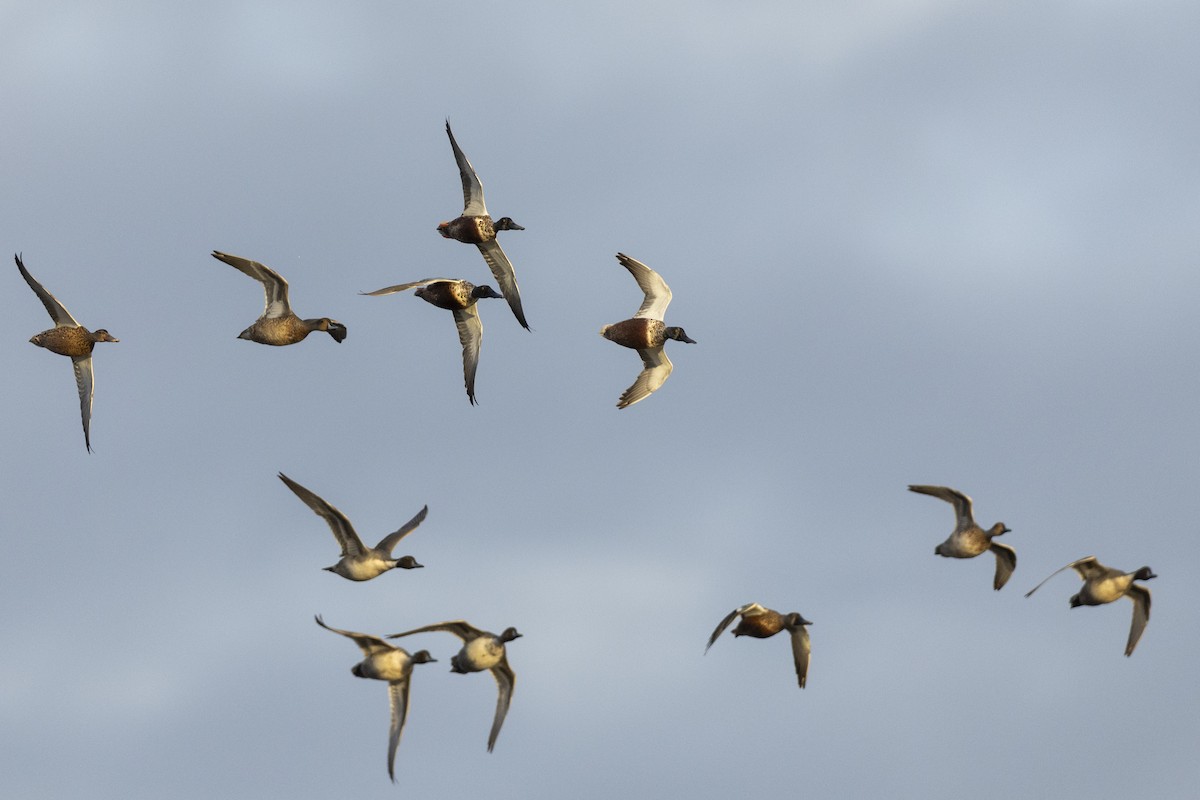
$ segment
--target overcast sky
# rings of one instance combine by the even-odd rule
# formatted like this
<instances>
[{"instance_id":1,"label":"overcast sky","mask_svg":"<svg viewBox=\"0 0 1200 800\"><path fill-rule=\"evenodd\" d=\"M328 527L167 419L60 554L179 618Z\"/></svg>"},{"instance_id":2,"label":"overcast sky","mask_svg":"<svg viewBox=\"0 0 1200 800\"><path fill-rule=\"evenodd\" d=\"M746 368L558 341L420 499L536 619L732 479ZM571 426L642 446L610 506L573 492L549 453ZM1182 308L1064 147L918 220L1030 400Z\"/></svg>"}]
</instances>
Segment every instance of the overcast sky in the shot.
<instances>
[{"instance_id":1,"label":"overcast sky","mask_svg":"<svg viewBox=\"0 0 1200 800\"><path fill-rule=\"evenodd\" d=\"M11 798L468 797L540 799L681 796L982 798L1193 797L1200 782L1196 570L1200 560L1200 225L1200 8L1193 2L382 3L9 2L0 6L2 304L8 330L0 345L0 524L8 549L0 591L0 787ZM408 294L363 298L358 292L433 276L494 283L476 248L441 239L434 227L462 210L446 121L484 182L489 210L527 228L501 236L520 283L529 333L498 300L480 302L485 334L472 408L451 316ZM313 624L314 613L335 627L382 635L452 618L525 634L509 646L516 695L493 754L485 752L496 696L491 677L448 673L458 641L444 633L407 640L440 660L415 669L407 728L388 783L386 687L350 675L358 648ZM599 326L630 317L643 299L616 251L657 269L675 293L666 316L698 344L667 343L676 371L653 397L619 412L614 403L641 368L636 354L598 337ZM281 470L341 509L372 544L429 504L429 518L396 549L427 566L357 584L320 570L338 559L329 529L275 477ZM52 323L9 259L14 252L82 324L122 340L96 347L92 455L85 452L70 362L26 342ZM1123 569L1153 567L1154 614L1134 656L1122 656L1132 605L1068 609L1078 578L1061 574L1029 600L1021 595L1056 568L1086 554ZM274 349L235 338L263 309L260 285L208 255L215 249L259 260L286 276L297 313L343 321L350 335ZM1007 523L1019 566L1005 590L991 590L992 557L955 561L932 554L954 525L950 505L906 491L907 483L949 484L972 495L980 524ZM785 638L705 640L729 609L753 601L814 620L808 689L797 689Z\"/></svg>"}]
</instances>

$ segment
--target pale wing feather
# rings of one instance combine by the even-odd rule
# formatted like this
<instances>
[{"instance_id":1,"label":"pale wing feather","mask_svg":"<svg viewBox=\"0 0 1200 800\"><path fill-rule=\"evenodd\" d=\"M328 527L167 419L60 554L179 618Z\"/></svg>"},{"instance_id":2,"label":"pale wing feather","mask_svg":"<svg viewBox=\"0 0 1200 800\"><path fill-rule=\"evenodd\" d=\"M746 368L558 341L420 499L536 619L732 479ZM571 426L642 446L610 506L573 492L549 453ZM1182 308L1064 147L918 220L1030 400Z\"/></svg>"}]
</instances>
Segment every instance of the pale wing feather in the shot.
<instances>
[{"instance_id":1,"label":"pale wing feather","mask_svg":"<svg viewBox=\"0 0 1200 800\"><path fill-rule=\"evenodd\" d=\"M456 309L452 312L457 326L460 343L462 347L462 355L465 387L471 404L475 404L475 380L482 340L483 327L475 303L464 309Z\"/></svg>"},{"instance_id":2,"label":"pale wing feather","mask_svg":"<svg viewBox=\"0 0 1200 800\"><path fill-rule=\"evenodd\" d=\"M507 655L505 654L497 665L490 670L497 683L498 691L498 696L494 719L489 735L487 751L492 751L510 705L513 691L515 686L515 674L507 662Z\"/></svg>"},{"instance_id":3,"label":"pale wing feather","mask_svg":"<svg viewBox=\"0 0 1200 800\"><path fill-rule=\"evenodd\" d=\"M381 639L381 638L361 633L334 628L324 623L321 615L316 615L315 619L318 625L330 631L344 636L354 641L360 648L365 656L369 656L396 649L396 648Z\"/></svg>"},{"instance_id":4,"label":"pale wing feather","mask_svg":"<svg viewBox=\"0 0 1200 800\"><path fill-rule=\"evenodd\" d=\"M674 368L663 347L656 348L637 350L643 361L644 367L633 384L620 396L617 407L624 408L636 403L658 390L666 381Z\"/></svg>"},{"instance_id":5,"label":"pale wing feather","mask_svg":"<svg viewBox=\"0 0 1200 800\"><path fill-rule=\"evenodd\" d=\"M908 490L933 496L952 504L956 515L956 528L963 529L975 525L973 514L973 505L971 497L957 490L942 486L920 485L910 485Z\"/></svg>"},{"instance_id":6,"label":"pale wing feather","mask_svg":"<svg viewBox=\"0 0 1200 800\"><path fill-rule=\"evenodd\" d=\"M281 473L279 477L309 508L326 521L340 547L342 556L358 556L366 552L366 548L356 533L347 517L337 509L314 493Z\"/></svg>"},{"instance_id":7,"label":"pale wing feather","mask_svg":"<svg viewBox=\"0 0 1200 800\"><path fill-rule=\"evenodd\" d=\"M35 279L31 275L24 266L21 256L17 253L14 257L20 272L27 283L41 301L57 327L80 327L78 323L61 303Z\"/></svg>"},{"instance_id":8,"label":"pale wing feather","mask_svg":"<svg viewBox=\"0 0 1200 800\"><path fill-rule=\"evenodd\" d=\"M644 300L634 317L661 320L665 319L665 312L672 298L671 290L659 274L643 263L622 253L617 253L617 259L632 275L645 295Z\"/></svg>"},{"instance_id":9,"label":"pale wing feather","mask_svg":"<svg viewBox=\"0 0 1200 800\"><path fill-rule=\"evenodd\" d=\"M1015 549L1009 546L994 541L990 543L989 548L996 558L996 569L994 577L994 589L998 591L1006 584L1011 577L1016 567L1017 559Z\"/></svg>"},{"instance_id":10,"label":"pale wing feather","mask_svg":"<svg viewBox=\"0 0 1200 800\"><path fill-rule=\"evenodd\" d=\"M82 425L85 435L85 444L89 452L91 451L90 442L90 420L93 406L94 388L94 372L92 356L72 357L74 371L80 402Z\"/></svg>"},{"instance_id":11,"label":"pale wing feather","mask_svg":"<svg viewBox=\"0 0 1200 800\"><path fill-rule=\"evenodd\" d=\"M487 215L482 184L473 167L457 143L447 120L446 129L460 174L463 189L464 201L463 216L478 216Z\"/></svg>"},{"instance_id":12,"label":"pale wing feather","mask_svg":"<svg viewBox=\"0 0 1200 800\"><path fill-rule=\"evenodd\" d=\"M426 516L429 508L425 505L413 518L396 531L388 535L379 542L375 549L391 555L393 549L399 541L414 530L422 523Z\"/></svg>"},{"instance_id":13,"label":"pale wing feather","mask_svg":"<svg viewBox=\"0 0 1200 800\"><path fill-rule=\"evenodd\" d=\"M800 688L805 688L811 652L810 636L805 626L801 625L792 631L791 642L795 670Z\"/></svg>"},{"instance_id":14,"label":"pale wing feather","mask_svg":"<svg viewBox=\"0 0 1200 800\"><path fill-rule=\"evenodd\" d=\"M721 622L717 625L709 639L705 648L705 653L710 649L717 639L727 628L738 615L741 609L735 609L723 618Z\"/></svg>"},{"instance_id":15,"label":"pale wing feather","mask_svg":"<svg viewBox=\"0 0 1200 800\"><path fill-rule=\"evenodd\" d=\"M464 620L453 620L444 622L432 624L400 633L389 635L385 638L398 638L414 634L425 632L442 631L450 633L458 637L464 642L468 642L486 633L472 626Z\"/></svg>"},{"instance_id":16,"label":"pale wing feather","mask_svg":"<svg viewBox=\"0 0 1200 800\"><path fill-rule=\"evenodd\" d=\"M1148 588L1135 584L1131 584L1126 593L1134 605L1129 636L1125 652L1126 657L1131 655L1143 633L1150 616L1151 600L1151 594Z\"/></svg>"},{"instance_id":17,"label":"pale wing feather","mask_svg":"<svg viewBox=\"0 0 1200 800\"><path fill-rule=\"evenodd\" d=\"M272 269L259 262L214 250L213 256L263 284L265 295L265 307L262 316L268 318L278 318L292 315L292 311L290 306L288 282L280 275Z\"/></svg>"},{"instance_id":18,"label":"pale wing feather","mask_svg":"<svg viewBox=\"0 0 1200 800\"><path fill-rule=\"evenodd\" d=\"M388 753L388 773L391 780L395 782L394 766L395 756L406 720L409 702L410 679L407 677L400 681L390 682L388 687L391 712Z\"/></svg>"},{"instance_id":19,"label":"pale wing feather","mask_svg":"<svg viewBox=\"0 0 1200 800\"><path fill-rule=\"evenodd\" d=\"M733 610L720 622L709 639L705 649L707 651L738 615L747 616L758 616L767 613L767 609L757 603L749 603Z\"/></svg>"},{"instance_id":20,"label":"pale wing feather","mask_svg":"<svg viewBox=\"0 0 1200 800\"><path fill-rule=\"evenodd\" d=\"M517 284L513 267L497 240L493 239L486 242L480 243L477 246L499 286L500 293L504 296L517 320L525 329L529 329L523 310L519 289Z\"/></svg>"},{"instance_id":21,"label":"pale wing feather","mask_svg":"<svg viewBox=\"0 0 1200 800\"><path fill-rule=\"evenodd\" d=\"M1025 594L1025 597L1029 597L1043 585L1056 575L1068 569L1076 569L1085 580L1086 578L1079 567L1087 562L1095 562L1095 556L1088 556L1070 563L1056 570L1036 586Z\"/></svg>"},{"instance_id":22,"label":"pale wing feather","mask_svg":"<svg viewBox=\"0 0 1200 800\"><path fill-rule=\"evenodd\" d=\"M442 282L455 282L451 279L441 278L430 278L403 284L392 286L369 292L360 292L361 295L372 296L380 296L387 295L403 291L417 287L426 286L433 283Z\"/></svg>"}]
</instances>

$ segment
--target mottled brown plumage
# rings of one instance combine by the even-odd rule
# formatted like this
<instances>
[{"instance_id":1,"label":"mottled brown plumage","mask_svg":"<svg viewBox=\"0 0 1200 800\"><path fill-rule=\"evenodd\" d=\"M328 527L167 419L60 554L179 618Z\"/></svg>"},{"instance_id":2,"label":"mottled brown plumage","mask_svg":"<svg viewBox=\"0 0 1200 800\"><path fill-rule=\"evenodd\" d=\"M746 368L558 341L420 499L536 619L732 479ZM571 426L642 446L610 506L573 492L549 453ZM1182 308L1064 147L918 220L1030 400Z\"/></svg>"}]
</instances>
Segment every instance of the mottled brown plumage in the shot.
<instances>
[{"instance_id":1,"label":"mottled brown plumage","mask_svg":"<svg viewBox=\"0 0 1200 800\"><path fill-rule=\"evenodd\" d=\"M92 332L80 325L57 299L42 286L26 269L20 255L16 253L14 257L19 270L26 282L42 302L48 313L56 323L56 327L34 335L29 341L52 352L71 357L80 400L82 425L85 433L85 446L90 453L90 421L94 392L94 372L92 360L92 352L97 342L119 342L103 328Z\"/></svg>"}]
</instances>

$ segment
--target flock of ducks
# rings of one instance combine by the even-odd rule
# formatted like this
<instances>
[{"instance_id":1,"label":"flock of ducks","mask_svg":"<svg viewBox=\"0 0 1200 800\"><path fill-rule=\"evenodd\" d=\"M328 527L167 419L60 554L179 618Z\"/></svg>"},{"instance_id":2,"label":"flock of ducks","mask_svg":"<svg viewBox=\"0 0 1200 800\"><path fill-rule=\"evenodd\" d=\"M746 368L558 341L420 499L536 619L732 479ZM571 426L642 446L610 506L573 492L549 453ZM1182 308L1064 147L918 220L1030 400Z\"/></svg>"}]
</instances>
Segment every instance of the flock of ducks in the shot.
<instances>
[{"instance_id":1,"label":"flock of ducks","mask_svg":"<svg viewBox=\"0 0 1200 800\"><path fill-rule=\"evenodd\" d=\"M518 324L529 330L512 264L496 240L498 231L525 230L508 216L493 221L486 208L481 181L458 144L447 121L446 130L460 174L464 198L463 214L436 227L441 236L477 246L501 291L462 279L428 278L361 293L378 297L415 289L414 295L453 314L462 348L464 383L469 402L476 405L475 385L483 328L476 305L479 299L505 299ZM450 659L452 673L490 672L497 683L498 699L486 747L492 752L511 703L516 675L508 663L506 645L523 635L511 626L498 635L475 627L462 619L440 622L381 637L335 628L316 615L317 625L355 641L365 657L350 670L358 677L387 682L391 714L388 751L388 775L395 781L394 760L408 712L411 677L414 665L437 662L427 649L411 653L386 641L431 632L451 633L463 646ZM663 347L668 339L695 344L682 328L664 324L664 316L673 294L661 276L642 262L618 252L617 261L633 276L645 298L633 317L601 328L602 337L638 352L644 366L632 385L621 394L616 407L625 408L641 401L662 387L674 368ZM338 562L324 569L352 581L368 581L394 569L422 568L413 555L393 556L396 546L426 519L428 506L373 547L366 547L345 515L312 491L279 472L278 478L329 526L341 550ZM347 338L347 326L329 317L301 318L291 308L288 282L274 270L256 261L214 250L212 256L264 285L265 306L261 315L237 337L273 347L299 343L315 330L327 333L338 344ZM91 453L90 424L94 390L92 355L95 343L120 341L101 328L93 332L80 325L59 301L29 274L19 253L14 257L21 275L46 308L56 326L31 337L31 343L72 359L79 395L86 450ZM1124 655L1132 655L1150 617L1151 593L1139 582L1157 577L1148 566L1129 572L1105 566L1090 555L1061 567L1027 593L1026 598L1060 572L1073 568L1084 582L1080 591L1070 598L1070 607L1107 604L1125 596L1133 602L1133 617ZM949 537L935 548L935 555L966 560L990 551L996 559L993 589L1003 589L1016 568L1016 549L994 540L1011 531L1001 522L985 530L974 521L971 497L947 486L910 485L908 490L942 499L955 507L956 525ZM738 617L732 635L767 639L785 630L790 634L793 664L799 687L805 689L811 653L810 622L797 612L782 613L752 602L731 610L708 637L705 654Z\"/></svg>"}]
</instances>

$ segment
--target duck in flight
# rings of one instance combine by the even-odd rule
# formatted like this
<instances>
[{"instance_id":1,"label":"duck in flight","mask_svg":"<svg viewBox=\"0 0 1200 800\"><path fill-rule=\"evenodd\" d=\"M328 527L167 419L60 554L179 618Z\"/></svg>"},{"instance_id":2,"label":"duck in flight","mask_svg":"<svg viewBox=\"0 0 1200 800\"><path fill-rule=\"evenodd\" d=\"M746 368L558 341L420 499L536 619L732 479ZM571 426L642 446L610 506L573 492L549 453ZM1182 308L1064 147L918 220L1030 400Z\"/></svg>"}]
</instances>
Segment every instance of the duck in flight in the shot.
<instances>
[{"instance_id":1,"label":"duck in flight","mask_svg":"<svg viewBox=\"0 0 1200 800\"><path fill-rule=\"evenodd\" d=\"M406 650L392 645L377 637L331 627L324 623L321 615L316 615L317 625L351 639L359 646L365 657L363 661L353 666L350 672L357 677L388 681L391 718L388 753L388 775L395 782L394 765L395 755L406 720L409 704L410 680L414 664L437 662L426 649L410 655Z\"/></svg>"},{"instance_id":2,"label":"duck in flight","mask_svg":"<svg viewBox=\"0 0 1200 800\"><path fill-rule=\"evenodd\" d=\"M388 636L389 640L423 632L442 631L456 635L463 643L462 648L451 659L451 672L462 674L489 670L498 684L498 699L493 722L489 736L487 750L492 751L510 705L515 682L515 674L508 663L505 644L523 636L513 627L507 628L499 635L478 629L463 620L454 620L430 625Z\"/></svg>"},{"instance_id":3,"label":"duck in flight","mask_svg":"<svg viewBox=\"0 0 1200 800\"><path fill-rule=\"evenodd\" d=\"M805 688L811 652L810 637L806 626L813 624L796 612L785 614L766 608L757 603L749 603L733 610L717 625L706 645L705 654L736 617L741 616L741 620L732 632L734 636L749 636L755 638L768 638L784 630L790 632L794 665L799 687Z\"/></svg>"},{"instance_id":4,"label":"duck in flight","mask_svg":"<svg viewBox=\"0 0 1200 800\"><path fill-rule=\"evenodd\" d=\"M261 316L251 325L239 334L237 338L274 346L284 346L298 343L314 331L325 331L338 343L344 341L348 331L344 324L326 317L310 319L301 319L292 311L289 300L289 283L275 271L258 262L214 250L211 255L263 284L265 295L265 307Z\"/></svg>"},{"instance_id":5,"label":"duck in flight","mask_svg":"<svg viewBox=\"0 0 1200 800\"><path fill-rule=\"evenodd\" d=\"M910 485L908 490L940 498L954 506L956 517L956 527L947 540L935 547L935 554L950 558L972 558L990 550L996 557L996 567L993 584L995 590L1000 590L1007 582L1015 569L1017 561L1015 549L993 541L995 537L1011 531L1000 521L987 530L982 529L974 520L972 512L972 499L965 494L949 487L924 485Z\"/></svg>"},{"instance_id":6,"label":"duck in flight","mask_svg":"<svg viewBox=\"0 0 1200 800\"><path fill-rule=\"evenodd\" d=\"M346 516L336 508L309 490L280 472L278 477L312 510L328 524L341 549L341 559L334 565L323 569L354 581L367 581L394 568L411 569L423 567L412 556L407 555L397 559L391 554L398 542L419 526L426 516L428 508L424 507L400 529L387 535L373 548L366 547L357 534Z\"/></svg>"},{"instance_id":7,"label":"duck in flight","mask_svg":"<svg viewBox=\"0 0 1200 800\"><path fill-rule=\"evenodd\" d=\"M453 314L458 331L462 352L465 386L471 405L477 404L475 396L475 379L481 346L483 327L476 306L477 301L482 298L501 298L500 294L487 285L476 286L468 281L439 278L433 278L389 287L361 294L372 296L388 295L416 287L415 295L440 308L450 310Z\"/></svg>"},{"instance_id":8,"label":"duck in flight","mask_svg":"<svg viewBox=\"0 0 1200 800\"><path fill-rule=\"evenodd\" d=\"M1131 627L1125 650L1125 657L1131 655L1143 633L1150 616L1151 596L1150 590L1134 581L1157 578L1149 566L1144 566L1132 572L1126 572L1100 564L1094 556L1088 556L1061 567L1024 595L1029 597L1048 580L1066 569L1074 569L1084 582L1081 590L1069 599L1071 609L1082 605L1099 605L1112 602L1122 597L1128 597L1133 603Z\"/></svg>"},{"instance_id":9,"label":"duck in flight","mask_svg":"<svg viewBox=\"0 0 1200 800\"><path fill-rule=\"evenodd\" d=\"M486 208L482 184L474 169L458 145L447 120L446 129L458 167L464 195L464 209L461 215L451 221L438 223L437 230L443 237L477 246L518 322L527 330L529 329L524 313L513 267L497 241L497 231L525 230L508 216L493 221Z\"/></svg>"},{"instance_id":10,"label":"duck in flight","mask_svg":"<svg viewBox=\"0 0 1200 800\"><path fill-rule=\"evenodd\" d=\"M59 301L40 284L25 268L20 254L14 254L15 262L23 278L38 297L55 323L55 327L34 335L29 341L35 345L72 359L80 402L82 425L85 436L85 447L90 454L90 422L93 404L94 388L94 376L92 352L96 342L119 342L103 328L93 332L80 325Z\"/></svg>"},{"instance_id":11,"label":"duck in flight","mask_svg":"<svg viewBox=\"0 0 1200 800\"><path fill-rule=\"evenodd\" d=\"M665 340L671 339L687 343L697 343L687 336L683 328L666 326L662 319L672 298L671 290L659 274L644 264L622 253L617 253L617 259L632 275L644 293L644 300L634 317L617 323L603 326L599 332L605 338L618 344L638 351L644 366L634 383L620 397L616 407L625 408L644 399L660 388L671 374L673 366L664 349Z\"/></svg>"}]
</instances>

